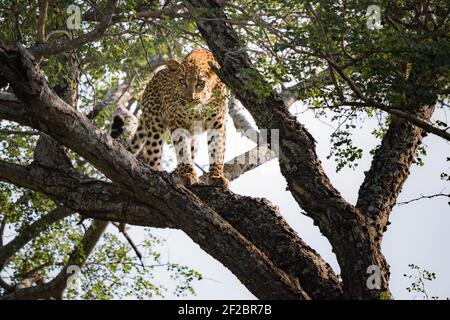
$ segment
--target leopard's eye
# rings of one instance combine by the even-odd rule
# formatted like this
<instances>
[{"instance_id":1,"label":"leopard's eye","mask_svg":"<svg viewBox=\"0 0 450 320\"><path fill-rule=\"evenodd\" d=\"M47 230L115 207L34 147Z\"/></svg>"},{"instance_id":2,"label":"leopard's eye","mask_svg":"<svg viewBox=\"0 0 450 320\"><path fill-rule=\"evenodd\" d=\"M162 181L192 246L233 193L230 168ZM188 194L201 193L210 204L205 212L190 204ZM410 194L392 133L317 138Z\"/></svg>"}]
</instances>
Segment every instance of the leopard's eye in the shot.
<instances>
[{"instance_id":1,"label":"leopard's eye","mask_svg":"<svg viewBox=\"0 0 450 320\"><path fill-rule=\"evenodd\" d=\"M205 83L206 82L202 80L198 80L197 85L198 86L203 86Z\"/></svg>"},{"instance_id":2,"label":"leopard's eye","mask_svg":"<svg viewBox=\"0 0 450 320\"><path fill-rule=\"evenodd\" d=\"M180 77L179 82L180 84L184 85L185 83L185 79L181 78Z\"/></svg>"}]
</instances>

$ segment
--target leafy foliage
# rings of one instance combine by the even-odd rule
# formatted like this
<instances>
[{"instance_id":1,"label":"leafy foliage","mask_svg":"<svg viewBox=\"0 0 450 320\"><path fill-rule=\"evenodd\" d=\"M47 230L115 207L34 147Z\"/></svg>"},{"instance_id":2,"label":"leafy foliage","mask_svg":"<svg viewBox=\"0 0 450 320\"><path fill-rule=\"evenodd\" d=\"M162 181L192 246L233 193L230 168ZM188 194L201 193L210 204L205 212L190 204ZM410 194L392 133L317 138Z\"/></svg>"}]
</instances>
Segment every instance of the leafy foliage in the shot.
<instances>
[{"instance_id":1,"label":"leafy foliage","mask_svg":"<svg viewBox=\"0 0 450 320\"><path fill-rule=\"evenodd\" d=\"M163 16L158 22L141 19L114 24L107 31L108 35L93 43L79 48L75 56L81 72L79 90L78 109L88 115L95 105L102 102L112 90L125 81L132 83L133 93L129 103L138 111L137 100L153 68L152 63L160 57L180 57L182 44L181 30L195 28L193 23L180 19L174 20ZM159 251L164 247L164 241L153 236L150 229L145 230L145 241L137 246L143 255L144 269L124 238L110 227L103 236L81 271L79 278L65 294L66 299L101 299L136 298L143 299L172 294L179 296L195 294L194 283L202 278L200 274L188 267L169 261L162 261ZM32 271L38 270L42 279L46 281L51 280L67 261L68 257L80 241L90 224L90 220L82 220L76 213L49 226L11 258L1 272L1 277L13 284L19 283ZM21 234L25 228L46 215L57 206L51 200L41 194L28 191L6 183L0 183L0 221L6 221L5 239L12 239ZM20 40L27 48L36 45L36 37L38 2L4 0L0 5L0 38L5 43L12 44ZM94 29L98 22L82 19L81 29L66 30L66 21L69 15L67 7L73 4L79 6L82 14L104 7L106 1L96 2L64 0L50 1L46 25L47 35L56 30L65 32L54 32L47 41L55 45L80 36ZM31 130L3 120L0 124L0 156L3 160L27 165L33 161L34 149L39 136L31 132L27 134L14 134ZM50 55L40 63L51 86L56 87L62 80L71 83L69 67L59 55ZM69 156L74 166L79 172L95 178L106 179L99 172L78 155L68 150ZM114 110L117 106L115 101L99 111L92 122L100 129L108 131ZM120 1L118 9L131 15L136 12L139 1ZM161 283L154 274L161 274L170 281ZM159 9L159 5L151 5L148 9ZM5 291L0 287L0 295Z\"/></svg>"},{"instance_id":2,"label":"leafy foliage","mask_svg":"<svg viewBox=\"0 0 450 320\"><path fill-rule=\"evenodd\" d=\"M429 297L429 293L426 288L426 284L436 279L437 278L435 273L422 268L414 264L409 264L408 266L411 270L412 274L404 274L403 276L414 281L406 289L408 292L418 294L413 297L416 298L418 297L428 301L429 299L436 300L440 298L437 296L433 296Z\"/></svg>"},{"instance_id":3,"label":"leafy foliage","mask_svg":"<svg viewBox=\"0 0 450 320\"><path fill-rule=\"evenodd\" d=\"M424 105L434 105L439 101L438 108L447 109L450 68L448 58L450 50L448 15L450 11L450 1L430 0L427 7L418 1L359 1L237 0L224 2L226 12L262 78L245 69L241 72L252 80L243 84L263 99L272 87L282 93L288 87L301 104L314 111L317 117L338 124L330 139L331 145L328 157L334 160L338 171L346 167L355 168L365 152L375 153L356 145L353 140L354 132L365 119L377 117L379 125L372 133L378 140L383 137L390 119L375 111L374 104L378 103L412 113ZM174 1L152 1L122 0L117 10L121 15L99 39L72 51L80 70L78 110L88 115L119 85L128 81L133 89L127 107L136 114L139 110L139 96L158 58L180 58L194 47L205 44L196 29L195 21L184 10L176 14L162 14L153 18L134 16L143 8L150 11L167 9ZM145 269L141 267L123 239L108 230L88 260L76 286L66 292L66 298L105 299L125 297L146 298L163 295L168 289L154 281L153 271L163 267L175 284L175 295L194 294L193 283L203 277L188 267L169 262L162 262L158 252L162 244L147 229L145 242L139 247L145 251ZM18 283L32 270L38 269L44 279L49 279L57 273L88 227L89 221L80 222L80 217L74 214L52 225L12 257L0 275L13 283ZM83 14L101 11L107 1L62 0L50 2L45 28L49 37L46 44L58 45L96 29L98 21ZM49 213L57 205L42 195L1 182L0 187L0 220L7 223L6 235L10 238L20 235L24 228ZM38 1L3 0L0 5L0 40L10 46L19 41L29 48L38 46L36 37ZM0 158L7 161L29 165L33 160L33 151L39 136L25 128L3 120L0 124ZM55 87L63 80L70 82L69 68L59 54L46 57L40 62L50 84ZM92 120L99 130L108 131L118 101L113 101L99 111ZM79 155L68 151L75 168L81 173L100 179L106 179ZM67 6L78 5L83 15L80 29L66 30ZM381 29L367 28L367 7L374 4L381 8ZM426 150L423 145L415 162L422 166ZM441 118L435 123L444 129L447 125ZM411 291L419 292L420 286L413 285ZM449 180L448 173L442 173L442 179ZM428 282L432 274L425 273Z\"/></svg>"},{"instance_id":4,"label":"leafy foliage","mask_svg":"<svg viewBox=\"0 0 450 320\"><path fill-rule=\"evenodd\" d=\"M356 123L365 117L376 117L371 106L372 102L411 112L424 105L435 105L440 95L448 96L449 74L448 54L450 47L448 22L449 4L445 1L428 1L429 6L416 1L324 1L318 0L306 2L296 1L266 1L262 2L242 0L229 5L228 14L244 40L257 67L271 85L281 90L289 84L294 84L295 94L307 107L316 110L318 117L331 119L333 123L348 124L343 130L337 130L331 137L330 157L334 158L338 171L345 166L354 167L364 150L354 145L351 135ZM380 10L380 28L372 29L367 26L369 5L377 5ZM324 85L312 85L304 79L314 79L320 83L325 77L331 80ZM373 133L376 138L382 138L381 131L375 129ZM417 164L423 164L423 157L418 157ZM355 91L352 85L356 86L361 94ZM355 107L354 102L363 102ZM388 118L379 122L384 124ZM347 78L338 71L344 72Z\"/></svg>"}]
</instances>

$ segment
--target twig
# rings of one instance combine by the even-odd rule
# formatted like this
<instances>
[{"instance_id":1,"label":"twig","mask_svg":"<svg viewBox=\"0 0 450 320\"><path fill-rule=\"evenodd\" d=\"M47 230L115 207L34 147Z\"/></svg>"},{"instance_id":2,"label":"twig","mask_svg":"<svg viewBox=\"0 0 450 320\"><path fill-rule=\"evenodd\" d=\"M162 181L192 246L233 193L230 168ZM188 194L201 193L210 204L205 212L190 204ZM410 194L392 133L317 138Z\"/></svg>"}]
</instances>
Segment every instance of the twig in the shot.
<instances>
[{"instance_id":1,"label":"twig","mask_svg":"<svg viewBox=\"0 0 450 320\"><path fill-rule=\"evenodd\" d=\"M20 21L20 15L17 7L18 5L17 1L14 1L14 3L12 9L15 19L15 27L17 34L17 41L22 42L23 40L23 35L21 30Z\"/></svg>"},{"instance_id":2,"label":"twig","mask_svg":"<svg viewBox=\"0 0 450 320\"><path fill-rule=\"evenodd\" d=\"M434 134L446 140L450 141L450 134L445 130L440 129L434 126L425 120L416 116L413 114L402 110L369 100L363 102L359 102L345 101L340 104L343 105L355 106L364 107L373 107L384 111L393 115L395 115L408 121L427 132Z\"/></svg>"},{"instance_id":3,"label":"twig","mask_svg":"<svg viewBox=\"0 0 450 320\"><path fill-rule=\"evenodd\" d=\"M449 197L450 199L450 194L442 193L437 193L439 194L427 195L422 195L419 197L402 202L400 202L399 201L398 206L400 206L404 205L409 204L412 202L424 199L430 199L438 197Z\"/></svg>"},{"instance_id":4,"label":"twig","mask_svg":"<svg viewBox=\"0 0 450 320\"><path fill-rule=\"evenodd\" d=\"M37 43L38 43L42 44L46 42L45 29L45 24L47 19L48 9L48 0L40 0L39 3L39 15L37 25Z\"/></svg>"},{"instance_id":5,"label":"twig","mask_svg":"<svg viewBox=\"0 0 450 320\"><path fill-rule=\"evenodd\" d=\"M143 269L145 270L145 266L142 259L142 255L141 253L134 242L128 234L125 228L121 226L121 224L120 223L112 222L112 224L118 228L118 229L124 236L134 251L140 262Z\"/></svg>"},{"instance_id":6,"label":"twig","mask_svg":"<svg viewBox=\"0 0 450 320\"><path fill-rule=\"evenodd\" d=\"M203 168L202 166L195 162L195 164L194 162L195 166L201 170L203 174L206 174L206 172Z\"/></svg>"},{"instance_id":7,"label":"twig","mask_svg":"<svg viewBox=\"0 0 450 320\"><path fill-rule=\"evenodd\" d=\"M34 46L29 50L35 55L42 56L51 55L59 53L66 51L70 51L82 46L87 43L95 41L103 37L105 33L108 28L112 23L112 16L117 6L117 0L108 0L108 2L103 10L104 10L104 14L100 22L97 24L95 29L89 32L84 34L77 38L72 39L62 44L39 44Z\"/></svg>"},{"instance_id":8,"label":"twig","mask_svg":"<svg viewBox=\"0 0 450 320\"><path fill-rule=\"evenodd\" d=\"M0 134L9 135L18 135L27 136L36 135L40 135L40 132L36 131L20 131L16 130L0 129Z\"/></svg>"},{"instance_id":9,"label":"twig","mask_svg":"<svg viewBox=\"0 0 450 320\"><path fill-rule=\"evenodd\" d=\"M48 261L28 271L18 275L16 276L24 279L32 277L34 277L36 273L45 268L52 265L52 261Z\"/></svg>"}]
</instances>

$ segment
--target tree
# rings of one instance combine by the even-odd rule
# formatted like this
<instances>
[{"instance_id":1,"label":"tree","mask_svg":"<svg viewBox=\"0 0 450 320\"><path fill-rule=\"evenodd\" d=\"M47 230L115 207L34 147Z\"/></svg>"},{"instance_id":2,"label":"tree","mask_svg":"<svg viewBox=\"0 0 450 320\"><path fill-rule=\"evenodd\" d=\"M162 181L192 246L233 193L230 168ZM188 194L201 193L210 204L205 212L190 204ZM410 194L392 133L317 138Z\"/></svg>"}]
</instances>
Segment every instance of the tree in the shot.
<instances>
[{"instance_id":1,"label":"tree","mask_svg":"<svg viewBox=\"0 0 450 320\"><path fill-rule=\"evenodd\" d=\"M12 225L17 236L7 244L0 243L0 267L14 269L14 285L2 280L3 298L61 298L66 288L69 266L86 266L89 260L100 261L112 257L130 261L125 248L114 239L99 250L94 250L110 221L142 226L181 229L208 253L228 267L256 297L264 299L389 299L389 267L381 251L381 243L393 207L421 147L422 138L429 132L449 141L446 123L431 120L435 108L446 108L449 91L449 4L445 1L378 1L376 8L364 1L245 1L193 0L163 3L109 0L93 5L77 1L81 24L76 29L76 11L65 11L73 1L40 1L36 3L9 1L1 5L0 81L0 118L5 120L1 134L4 138L0 174L2 185L2 234L6 225ZM239 159L248 159L258 153L259 164L276 156L293 197L331 243L341 269L341 277L290 228L277 208L266 200L242 196L226 190L199 185L188 188L177 183L169 173L153 171L123 148L126 139L115 140L107 134L114 112L120 109L132 118L138 96L151 71L167 58L180 58L188 47L207 44L221 66L214 70L231 91L230 112L236 127L252 137L260 130L277 129L279 141L266 140ZM318 110L319 118L329 115L342 125L331 137L330 157L336 158L338 170L345 166L355 166L364 151L352 145L351 132L357 117L380 117L380 128L374 133L382 141L374 151L372 164L360 189L357 204L353 205L344 199L325 173L315 151L315 140L288 108L296 100ZM229 179L235 179L258 164L231 161L225 166ZM180 276L188 291L193 278L200 276L188 268L176 266L170 269ZM105 289L104 277L87 276L98 280L96 286L88 288L88 298ZM143 277L133 283L135 290L157 290ZM259 129L253 128L239 108L237 99L250 113ZM86 230L81 230L74 213L91 222ZM29 243L33 246L31 259L20 250ZM64 244L61 249L50 239L61 236Z\"/></svg>"}]
</instances>

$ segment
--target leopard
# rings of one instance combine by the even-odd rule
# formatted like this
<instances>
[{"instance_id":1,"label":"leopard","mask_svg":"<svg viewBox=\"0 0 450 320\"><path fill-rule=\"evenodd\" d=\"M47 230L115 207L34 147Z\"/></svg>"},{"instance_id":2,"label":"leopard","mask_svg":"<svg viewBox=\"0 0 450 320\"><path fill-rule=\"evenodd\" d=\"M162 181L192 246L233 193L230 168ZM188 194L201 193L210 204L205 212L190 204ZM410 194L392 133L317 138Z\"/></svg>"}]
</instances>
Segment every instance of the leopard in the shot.
<instances>
[{"instance_id":1,"label":"leopard","mask_svg":"<svg viewBox=\"0 0 450 320\"><path fill-rule=\"evenodd\" d=\"M177 163L175 175L184 184L189 186L200 183L204 183L217 187L228 188L229 182L224 173L224 158L226 137L227 94L225 85L215 73L220 67L211 52L201 47L192 51L180 62L173 59L167 60L164 67L154 74L146 86L140 100L142 112L139 118L138 126L129 146L129 151L144 158L151 169L161 171L161 159L165 137L170 137L175 150ZM209 166L209 171L203 175L201 182L195 171L194 160L197 155L199 136L206 131L207 135Z\"/></svg>"}]
</instances>

